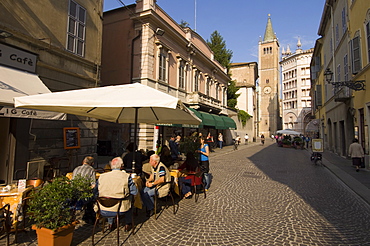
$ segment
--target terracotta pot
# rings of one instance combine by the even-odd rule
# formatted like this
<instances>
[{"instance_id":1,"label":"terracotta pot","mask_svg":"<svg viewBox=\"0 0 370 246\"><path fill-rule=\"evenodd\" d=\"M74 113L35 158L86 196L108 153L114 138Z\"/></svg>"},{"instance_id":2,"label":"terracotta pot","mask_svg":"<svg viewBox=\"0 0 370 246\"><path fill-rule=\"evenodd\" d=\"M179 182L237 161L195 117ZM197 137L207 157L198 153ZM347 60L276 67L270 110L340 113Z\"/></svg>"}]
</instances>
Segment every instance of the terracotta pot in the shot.
<instances>
[{"instance_id":1,"label":"terracotta pot","mask_svg":"<svg viewBox=\"0 0 370 246\"><path fill-rule=\"evenodd\" d=\"M61 227L54 231L46 228L37 228L34 224L32 227L33 230L36 230L38 241L38 246L66 246L71 245L73 234L76 224L78 224L78 220L69 225Z\"/></svg>"}]
</instances>

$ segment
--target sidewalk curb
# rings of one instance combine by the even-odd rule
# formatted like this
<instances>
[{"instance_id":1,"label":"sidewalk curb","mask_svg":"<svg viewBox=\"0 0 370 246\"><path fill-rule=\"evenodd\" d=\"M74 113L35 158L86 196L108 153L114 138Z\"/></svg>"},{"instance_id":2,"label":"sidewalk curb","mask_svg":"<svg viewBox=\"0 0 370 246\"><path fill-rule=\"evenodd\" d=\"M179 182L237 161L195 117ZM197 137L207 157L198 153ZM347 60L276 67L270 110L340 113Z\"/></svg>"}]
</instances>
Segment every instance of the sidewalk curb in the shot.
<instances>
[{"instance_id":1,"label":"sidewalk curb","mask_svg":"<svg viewBox=\"0 0 370 246\"><path fill-rule=\"evenodd\" d=\"M340 168L335 165L328 160L329 159L323 158L324 162L323 161L324 166L336 176L347 186L354 192L359 195L362 199L370 205L370 193L368 188L350 175L348 174Z\"/></svg>"}]
</instances>

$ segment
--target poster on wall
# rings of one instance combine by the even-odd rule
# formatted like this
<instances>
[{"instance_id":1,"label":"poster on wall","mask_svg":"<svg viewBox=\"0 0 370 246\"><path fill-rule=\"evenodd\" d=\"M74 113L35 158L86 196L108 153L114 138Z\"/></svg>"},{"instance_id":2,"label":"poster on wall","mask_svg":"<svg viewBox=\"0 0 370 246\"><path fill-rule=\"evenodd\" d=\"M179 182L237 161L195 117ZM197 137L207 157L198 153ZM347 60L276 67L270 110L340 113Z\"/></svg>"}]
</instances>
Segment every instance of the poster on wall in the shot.
<instances>
[{"instance_id":1,"label":"poster on wall","mask_svg":"<svg viewBox=\"0 0 370 246\"><path fill-rule=\"evenodd\" d=\"M80 148L80 128L76 127L65 127L67 128L63 128L64 138L64 149L75 149Z\"/></svg>"}]
</instances>

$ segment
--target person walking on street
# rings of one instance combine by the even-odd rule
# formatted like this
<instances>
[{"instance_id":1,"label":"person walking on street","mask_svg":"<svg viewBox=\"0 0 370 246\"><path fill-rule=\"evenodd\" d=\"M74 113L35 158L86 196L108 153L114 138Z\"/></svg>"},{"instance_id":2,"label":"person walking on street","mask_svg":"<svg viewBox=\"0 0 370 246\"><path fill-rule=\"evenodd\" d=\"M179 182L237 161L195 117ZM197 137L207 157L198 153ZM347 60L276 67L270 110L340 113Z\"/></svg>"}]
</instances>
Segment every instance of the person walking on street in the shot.
<instances>
[{"instance_id":1,"label":"person walking on street","mask_svg":"<svg viewBox=\"0 0 370 246\"><path fill-rule=\"evenodd\" d=\"M219 146L221 150L223 146L223 136L221 132L220 132L218 136Z\"/></svg>"},{"instance_id":2,"label":"person walking on street","mask_svg":"<svg viewBox=\"0 0 370 246\"><path fill-rule=\"evenodd\" d=\"M264 135L262 133L261 137L261 141L262 145L264 145L265 139Z\"/></svg>"},{"instance_id":3,"label":"person walking on street","mask_svg":"<svg viewBox=\"0 0 370 246\"><path fill-rule=\"evenodd\" d=\"M245 141L245 145L249 144L248 143L249 137L247 133L244 137Z\"/></svg>"},{"instance_id":4,"label":"person walking on street","mask_svg":"<svg viewBox=\"0 0 370 246\"><path fill-rule=\"evenodd\" d=\"M207 136L206 141L208 143L210 150L210 152L214 152L213 148L213 144L214 142L213 137L210 132L209 132Z\"/></svg>"},{"instance_id":5,"label":"person walking on street","mask_svg":"<svg viewBox=\"0 0 370 246\"><path fill-rule=\"evenodd\" d=\"M353 139L353 143L349 146L349 155L352 159L352 163L355 167L356 165L356 172L359 172L361 166L362 160L364 157L364 152L362 147L359 143L357 138Z\"/></svg>"},{"instance_id":6,"label":"person walking on street","mask_svg":"<svg viewBox=\"0 0 370 246\"><path fill-rule=\"evenodd\" d=\"M309 147L309 145L310 139L308 135L307 134L305 138L306 146L307 150Z\"/></svg>"}]
</instances>

